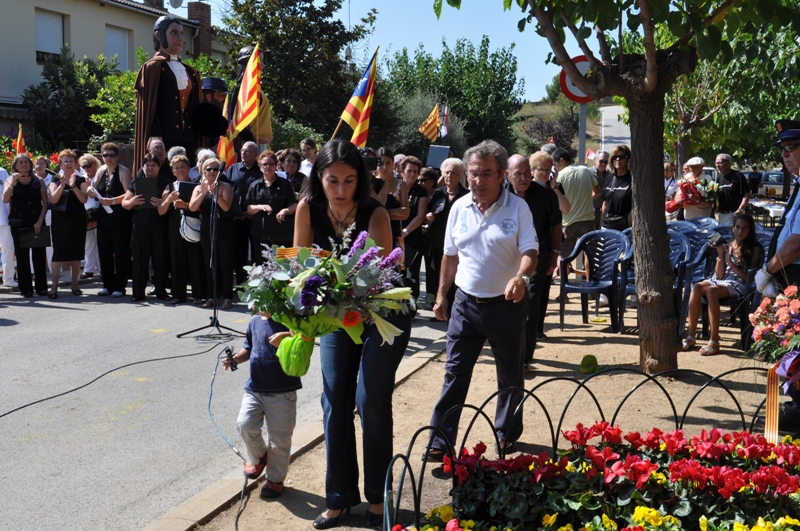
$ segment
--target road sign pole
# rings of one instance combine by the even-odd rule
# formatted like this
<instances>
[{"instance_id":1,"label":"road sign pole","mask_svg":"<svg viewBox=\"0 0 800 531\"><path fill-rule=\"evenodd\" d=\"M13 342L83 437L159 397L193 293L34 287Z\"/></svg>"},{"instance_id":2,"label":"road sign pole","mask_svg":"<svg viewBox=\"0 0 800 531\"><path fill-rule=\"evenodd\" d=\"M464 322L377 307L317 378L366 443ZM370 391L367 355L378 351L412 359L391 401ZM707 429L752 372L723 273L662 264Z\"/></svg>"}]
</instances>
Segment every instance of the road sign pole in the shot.
<instances>
[{"instance_id":1,"label":"road sign pole","mask_svg":"<svg viewBox=\"0 0 800 531\"><path fill-rule=\"evenodd\" d=\"M579 109L579 134L578 157L578 164L584 164L586 151L586 104L581 102Z\"/></svg>"}]
</instances>

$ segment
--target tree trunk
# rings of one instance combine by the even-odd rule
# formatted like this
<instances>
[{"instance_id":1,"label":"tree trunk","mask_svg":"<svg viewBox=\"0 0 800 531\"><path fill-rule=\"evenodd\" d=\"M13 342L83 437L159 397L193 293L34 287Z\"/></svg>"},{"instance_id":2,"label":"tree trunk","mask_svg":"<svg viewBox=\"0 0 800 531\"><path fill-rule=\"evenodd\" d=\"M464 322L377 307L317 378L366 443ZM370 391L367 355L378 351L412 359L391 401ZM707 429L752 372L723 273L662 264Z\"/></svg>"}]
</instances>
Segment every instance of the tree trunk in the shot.
<instances>
[{"instance_id":1,"label":"tree trunk","mask_svg":"<svg viewBox=\"0 0 800 531\"><path fill-rule=\"evenodd\" d=\"M663 182L663 119L665 95L658 86L654 91L647 93L639 92L627 98L629 109L633 157L631 161L633 210L633 236L636 260L636 284L638 299L638 311L641 369L650 374L669 369L677 369L677 321L673 304L673 284L675 276L669 262L669 248L664 209Z\"/></svg>"},{"instance_id":2,"label":"tree trunk","mask_svg":"<svg viewBox=\"0 0 800 531\"><path fill-rule=\"evenodd\" d=\"M677 141L677 151L676 170L676 174L681 177L683 176L682 166L689 158L690 140L689 136L691 132L687 131L680 135Z\"/></svg>"}]
</instances>

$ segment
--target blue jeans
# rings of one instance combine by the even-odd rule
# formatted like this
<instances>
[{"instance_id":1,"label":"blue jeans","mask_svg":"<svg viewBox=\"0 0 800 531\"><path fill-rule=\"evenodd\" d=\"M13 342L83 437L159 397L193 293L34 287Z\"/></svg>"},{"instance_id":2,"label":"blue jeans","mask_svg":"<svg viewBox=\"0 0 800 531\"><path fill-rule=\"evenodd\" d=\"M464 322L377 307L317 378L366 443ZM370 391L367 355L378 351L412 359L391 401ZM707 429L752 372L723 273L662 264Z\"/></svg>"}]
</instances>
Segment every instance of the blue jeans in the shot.
<instances>
[{"instance_id":1,"label":"blue jeans","mask_svg":"<svg viewBox=\"0 0 800 531\"><path fill-rule=\"evenodd\" d=\"M410 315L394 315L386 319L404 332L390 344L381 345L382 339L375 325L365 326L362 345L356 345L342 329L320 338L320 355L323 380L323 393L321 398L327 455L326 486L326 507L335 510L347 508L361 503L358 485L359 476L353 412L356 407L361 418L364 467L364 495L370 504L382 504L386 472L393 455L392 395L394 388L396 370L406 350L410 335L411 321Z\"/></svg>"}]
</instances>

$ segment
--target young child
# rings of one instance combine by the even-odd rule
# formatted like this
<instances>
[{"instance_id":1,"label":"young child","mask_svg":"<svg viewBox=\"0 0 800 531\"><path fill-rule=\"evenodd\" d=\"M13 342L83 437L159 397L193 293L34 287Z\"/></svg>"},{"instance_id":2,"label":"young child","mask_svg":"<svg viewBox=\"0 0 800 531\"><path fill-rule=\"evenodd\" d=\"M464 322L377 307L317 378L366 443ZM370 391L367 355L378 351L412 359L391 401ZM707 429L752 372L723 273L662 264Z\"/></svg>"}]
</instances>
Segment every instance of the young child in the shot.
<instances>
[{"instance_id":1,"label":"young child","mask_svg":"<svg viewBox=\"0 0 800 531\"><path fill-rule=\"evenodd\" d=\"M257 479L266 466L266 480L260 495L262 499L276 498L281 495L290 460L291 439L296 419L296 391L302 387L300 378L286 375L280 365L277 355L277 348L282 340L291 335L284 326L272 320L266 312L253 317L249 322L244 343L241 350L230 359L222 360L226 371L234 360L238 364L250 360L250 376L245 385L245 391L237 422L237 428L244 442L249 459L244 468L244 475L251 479ZM269 448L265 442L261 428L266 420Z\"/></svg>"}]
</instances>

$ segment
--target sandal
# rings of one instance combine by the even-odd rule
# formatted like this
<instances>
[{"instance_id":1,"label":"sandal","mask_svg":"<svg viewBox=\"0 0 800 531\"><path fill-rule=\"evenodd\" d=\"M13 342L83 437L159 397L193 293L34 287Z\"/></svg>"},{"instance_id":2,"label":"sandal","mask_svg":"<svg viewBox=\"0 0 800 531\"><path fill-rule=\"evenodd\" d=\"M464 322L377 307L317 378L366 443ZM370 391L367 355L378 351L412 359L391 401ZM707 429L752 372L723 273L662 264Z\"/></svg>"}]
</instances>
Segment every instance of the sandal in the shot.
<instances>
[{"instance_id":1,"label":"sandal","mask_svg":"<svg viewBox=\"0 0 800 531\"><path fill-rule=\"evenodd\" d=\"M699 352L701 356L712 356L717 354L720 352L719 341L715 340L709 340L707 345L701 348Z\"/></svg>"},{"instance_id":2,"label":"sandal","mask_svg":"<svg viewBox=\"0 0 800 531\"><path fill-rule=\"evenodd\" d=\"M682 351L687 351L694 347L696 344L696 342L693 336L688 336L682 340Z\"/></svg>"},{"instance_id":3,"label":"sandal","mask_svg":"<svg viewBox=\"0 0 800 531\"><path fill-rule=\"evenodd\" d=\"M213 299L209 299L201 306L204 308L212 308L215 306L215 302Z\"/></svg>"},{"instance_id":4,"label":"sandal","mask_svg":"<svg viewBox=\"0 0 800 531\"><path fill-rule=\"evenodd\" d=\"M231 309L233 306L232 300L230 299L225 299L222 306L223 309Z\"/></svg>"}]
</instances>

